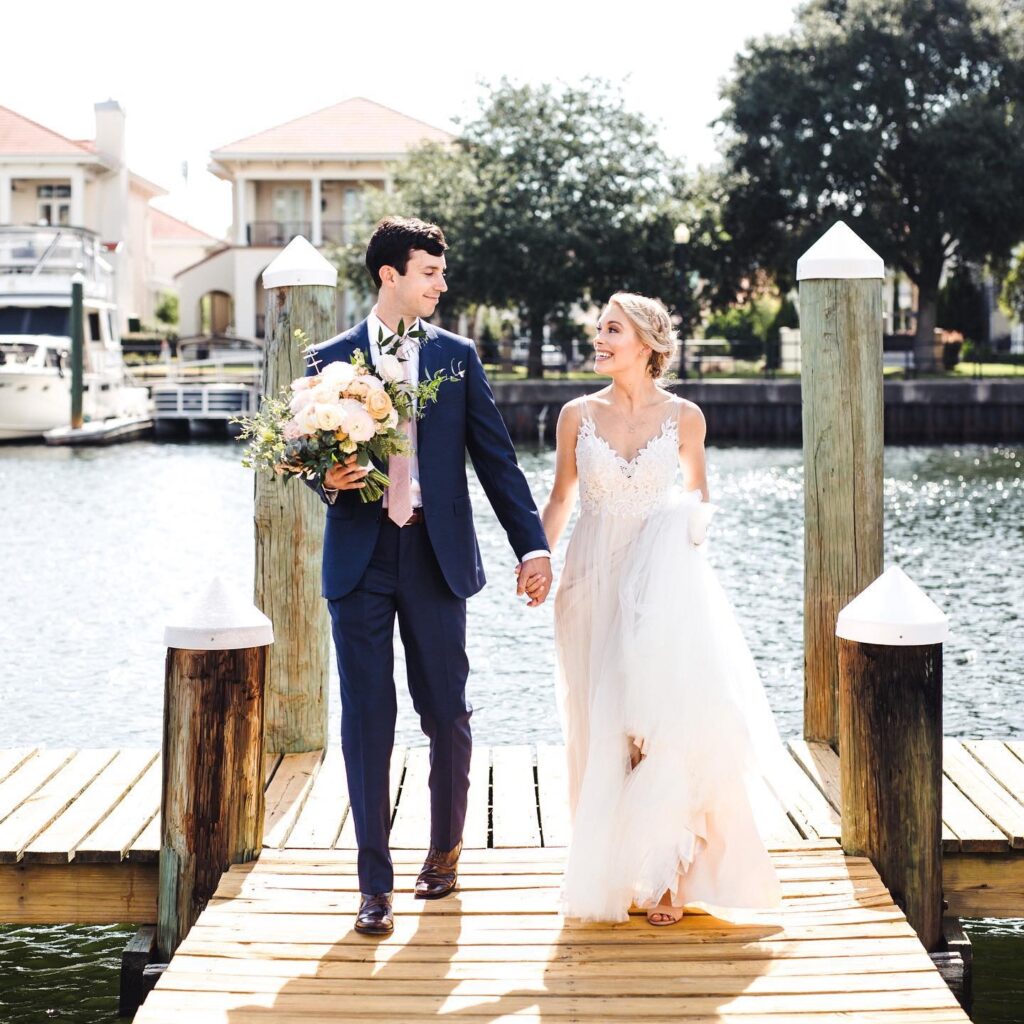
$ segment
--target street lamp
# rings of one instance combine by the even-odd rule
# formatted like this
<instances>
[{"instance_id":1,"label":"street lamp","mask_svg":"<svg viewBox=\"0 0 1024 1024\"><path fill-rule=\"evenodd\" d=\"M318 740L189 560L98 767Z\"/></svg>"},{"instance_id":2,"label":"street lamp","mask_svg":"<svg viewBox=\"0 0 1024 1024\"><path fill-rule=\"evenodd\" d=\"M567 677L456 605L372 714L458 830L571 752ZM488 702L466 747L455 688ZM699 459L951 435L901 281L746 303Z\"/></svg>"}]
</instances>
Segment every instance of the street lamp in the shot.
<instances>
[{"instance_id":1,"label":"street lamp","mask_svg":"<svg viewBox=\"0 0 1024 1024\"><path fill-rule=\"evenodd\" d=\"M680 300L677 308L680 315L680 340L679 378L683 380L688 378L686 354L686 338L689 328L689 309L691 302L686 248L691 240L691 234L687 224L680 222L675 227L673 236L675 265L679 275Z\"/></svg>"}]
</instances>

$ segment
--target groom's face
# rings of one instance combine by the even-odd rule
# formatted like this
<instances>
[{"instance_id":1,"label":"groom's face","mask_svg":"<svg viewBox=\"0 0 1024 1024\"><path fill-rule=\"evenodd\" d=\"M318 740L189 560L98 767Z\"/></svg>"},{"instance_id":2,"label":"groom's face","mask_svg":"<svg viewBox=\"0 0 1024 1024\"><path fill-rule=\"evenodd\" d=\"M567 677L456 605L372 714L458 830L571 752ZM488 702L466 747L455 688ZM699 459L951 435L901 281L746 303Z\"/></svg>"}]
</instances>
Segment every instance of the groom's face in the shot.
<instances>
[{"instance_id":1,"label":"groom's face","mask_svg":"<svg viewBox=\"0 0 1024 1024\"><path fill-rule=\"evenodd\" d=\"M421 249L413 249L410 253L405 274L399 274L395 268L389 267L382 268L382 288L391 289L391 296L397 308L407 314L427 319L433 315L442 294L448 290L445 280L446 262L444 256L434 256Z\"/></svg>"}]
</instances>

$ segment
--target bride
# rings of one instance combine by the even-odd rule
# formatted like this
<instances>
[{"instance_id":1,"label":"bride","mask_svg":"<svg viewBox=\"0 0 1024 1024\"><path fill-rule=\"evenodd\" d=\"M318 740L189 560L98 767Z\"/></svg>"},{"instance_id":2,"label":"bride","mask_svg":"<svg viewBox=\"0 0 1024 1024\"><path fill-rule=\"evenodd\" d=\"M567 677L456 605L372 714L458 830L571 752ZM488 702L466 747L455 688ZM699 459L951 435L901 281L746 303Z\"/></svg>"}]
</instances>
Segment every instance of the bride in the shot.
<instances>
[{"instance_id":1,"label":"bride","mask_svg":"<svg viewBox=\"0 0 1024 1024\"><path fill-rule=\"evenodd\" d=\"M563 888L565 914L587 920L626 921L631 904L646 910L651 925L668 925L682 919L684 905L698 905L723 918L734 908L770 908L780 905L780 884L759 832L754 810L771 798L764 776L784 750L748 648L702 548L703 532L710 515L704 453L705 421L699 407L666 391L658 382L672 352L674 339L669 315L660 301L618 292L602 312L595 341L597 372L612 378L609 387L564 406L557 425L556 474L542 520L552 551L568 521L579 489L580 515L572 533L554 606L559 702L565 732L573 828Z\"/></svg>"}]
</instances>

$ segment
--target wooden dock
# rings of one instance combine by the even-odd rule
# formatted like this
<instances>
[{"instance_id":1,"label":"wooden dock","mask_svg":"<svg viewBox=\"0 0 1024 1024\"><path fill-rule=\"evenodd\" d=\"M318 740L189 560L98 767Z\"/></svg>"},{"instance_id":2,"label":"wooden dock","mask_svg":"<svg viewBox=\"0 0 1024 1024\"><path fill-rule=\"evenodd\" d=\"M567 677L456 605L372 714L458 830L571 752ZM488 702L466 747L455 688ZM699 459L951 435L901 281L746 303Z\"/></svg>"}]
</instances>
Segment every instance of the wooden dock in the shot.
<instances>
[{"instance_id":1,"label":"wooden dock","mask_svg":"<svg viewBox=\"0 0 1024 1024\"><path fill-rule=\"evenodd\" d=\"M392 770L393 844L398 868L395 935L373 944L350 930L356 903L354 839L339 748L267 759L264 851L257 862L232 867L137 1018L155 1024L185 1010L196 1021L404 1020L450 1012L468 1020L641 1017L646 1021L687 1017L781 1022L797 1012L805 1024L825 1020L948 1021L966 1019L868 860L844 857L839 846L839 763L829 747L793 739L785 777L773 781L779 795L767 841L784 882L784 910L732 924L696 914L674 928L651 930L640 917L616 926L579 925L559 916L557 887L568 833L563 750L556 746L476 747L460 895L434 904L412 900L411 887L428 833L427 750L396 748ZM0 751L0 924L147 922L156 920L161 764L156 749L24 749ZM1024 916L1024 741L946 739L943 783L944 884L951 913L964 916Z\"/></svg>"}]
</instances>

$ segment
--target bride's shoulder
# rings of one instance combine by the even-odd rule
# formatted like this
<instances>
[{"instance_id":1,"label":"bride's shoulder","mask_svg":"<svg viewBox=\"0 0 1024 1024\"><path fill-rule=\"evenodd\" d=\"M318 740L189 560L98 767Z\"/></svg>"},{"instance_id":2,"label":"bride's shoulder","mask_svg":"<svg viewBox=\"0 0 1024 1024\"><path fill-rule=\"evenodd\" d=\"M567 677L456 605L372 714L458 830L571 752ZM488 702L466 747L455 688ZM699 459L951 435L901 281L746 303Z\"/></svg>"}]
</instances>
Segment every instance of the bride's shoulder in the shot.
<instances>
[{"instance_id":1,"label":"bride's shoulder","mask_svg":"<svg viewBox=\"0 0 1024 1024\"><path fill-rule=\"evenodd\" d=\"M697 404L685 398L675 396L680 437L697 438L703 439L706 432L706 422L703 412Z\"/></svg>"}]
</instances>

